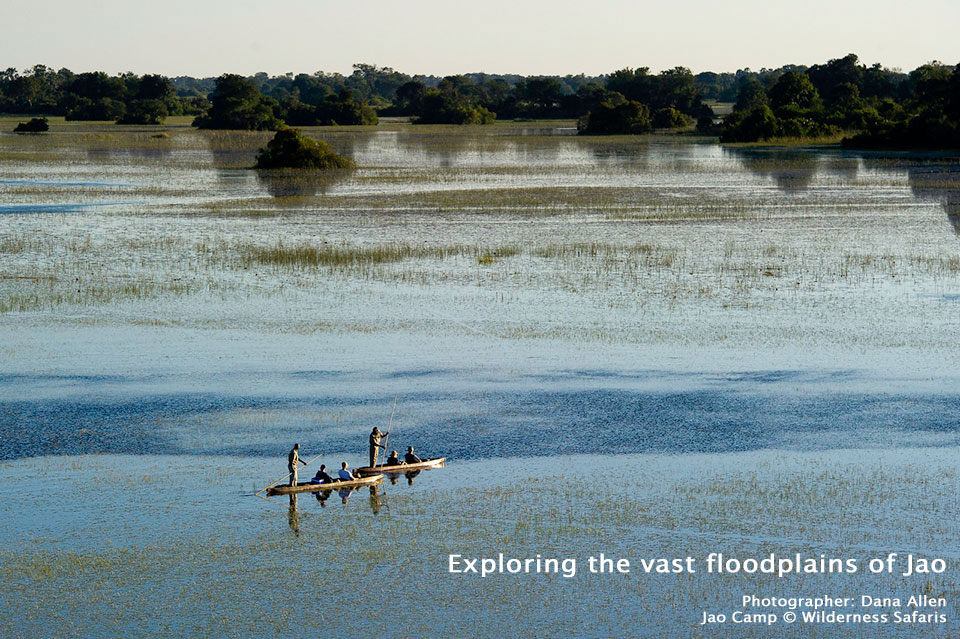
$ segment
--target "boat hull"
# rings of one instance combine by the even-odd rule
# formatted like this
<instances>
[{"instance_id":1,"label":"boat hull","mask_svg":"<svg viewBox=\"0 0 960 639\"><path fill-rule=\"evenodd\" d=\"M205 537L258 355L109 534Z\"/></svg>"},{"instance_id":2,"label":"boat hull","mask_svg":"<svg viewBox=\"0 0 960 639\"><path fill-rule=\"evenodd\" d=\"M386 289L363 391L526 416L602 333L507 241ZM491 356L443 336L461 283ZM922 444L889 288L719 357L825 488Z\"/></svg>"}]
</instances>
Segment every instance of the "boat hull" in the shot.
<instances>
[{"instance_id":1,"label":"boat hull","mask_svg":"<svg viewBox=\"0 0 960 639\"><path fill-rule=\"evenodd\" d=\"M401 474L409 472L413 472L426 469L444 467L446 458L444 457L430 459L414 464L405 464L396 466L378 465L374 467L361 467L356 469L356 472L362 476L370 476L378 474Z\"/></svg>"},{"instance_id":2,"label":"boat hull","mask_svg":"<svg viewBox=\"0 0 960 639\"><path fill-rule=\"evenodd\" d=\"M268 491L267 495L273 495L288 494L306 492L314 492L324 490L339 490L343 488L348 488L374 484L382 481L383 475L379 473L348 481L336 481L329 483L320 484L307 482L305 483L299 483L295 486L283 485L271 487Z\"/></svg>"}]
</instances>

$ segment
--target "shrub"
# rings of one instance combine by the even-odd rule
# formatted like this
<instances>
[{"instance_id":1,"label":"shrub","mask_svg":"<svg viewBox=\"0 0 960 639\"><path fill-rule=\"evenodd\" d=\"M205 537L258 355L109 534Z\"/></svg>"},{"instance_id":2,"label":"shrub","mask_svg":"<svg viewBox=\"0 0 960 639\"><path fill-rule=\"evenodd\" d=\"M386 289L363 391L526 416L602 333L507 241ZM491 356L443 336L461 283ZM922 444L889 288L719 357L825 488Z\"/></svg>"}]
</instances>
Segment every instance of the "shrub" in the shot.
<instances>
[{"instance_id":1,"label":"shrub","mask_svg":"<svg viewBox=\"0 0 960 639\"><path fill-rule=\"evenodd\" d=\"M262 169L285 168L310 169L347 169L356 167L355 162L351 159L336 153L323 141L317 141L303 137L301 130L286 127L279 129L273 139L259 151L255 168Z\"/></svg>"},{"instance_id":2,"label":"shrub","mask_svg":"<svg viewBox=\"0 0 960 639\"><path fill-rule=\"evenodd\" d=\"M48 119L44 117L39 118L34 118L25 123L19 123L13 131L17 133L37 133L49 131Z\"/></svg>"}]
</instances>

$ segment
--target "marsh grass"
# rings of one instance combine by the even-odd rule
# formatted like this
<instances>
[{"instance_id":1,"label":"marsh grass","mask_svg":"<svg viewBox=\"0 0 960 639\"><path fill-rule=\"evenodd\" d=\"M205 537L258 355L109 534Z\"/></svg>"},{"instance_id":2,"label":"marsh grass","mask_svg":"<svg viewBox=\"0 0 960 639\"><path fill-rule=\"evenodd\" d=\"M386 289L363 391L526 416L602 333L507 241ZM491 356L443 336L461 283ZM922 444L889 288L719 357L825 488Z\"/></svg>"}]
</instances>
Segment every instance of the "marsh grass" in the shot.
<instances>
[{"instance_id":1,"label":"marsh grass","mask_svg":"<svg viewBox=\"0 0 960 639\"><path fill-rule=\"evenodd\" d=\"M17 635L54 625L76 636L102 635L105 628L131 636L154 636L158 626L185 637L200 634L245 637L303 633L305 614L264 613L290 609L291 580L317 605L306 616L329 633L348 636L364 631L390 635L389 628L424 628L428 636L502 637L504 623L549 627L562 623L564 633L580 636L635 636L646 628L670 637L702 637L698 623L702 609L729 606L747 591L812 595L831 585L854 592L925 593L955 598L960 590L953 572L914 579L860 573L826 577L819 575L707 574L702 563L709 552L722 551L727 557L806 556L872 557L890 552L948 553L960 536L951 492L958 470L952 452L874 451L853 463L847 451L815 453L768 452L715 456L641 456L618 459L616 471L598 469L595 461L571 460L577 469L591 467L604 488L549 471L550 460L490 461L463 472L490 476L488 485L463 484L463 475L450 486L385 487L390 508L372 516L366 491L353 493L348 504L320 509L312 498L301 497L295 518L284 500L236 502L228 524L207 517L197 519L195 529L178 531L174 539L118 540L104 549L88 539L81 548L66 548L56 540L0 551L0 623ZM576 557L578 574L571 581L556 575L451 575L446 572L447 553L494 557L500 551L511 557ZM208 501L228 499L220 492L165 506L177 491L164 492L165 481L154 482L135 495L136 485L115 485L120 468L85 480L97 490L122 491L121 503L136 502L151 493L150 508L196 509ZM693 556L700 570L693 574L647 575L640 571L638 558ZM630 575L590 575L585 567L587 554L629 558L633 569ZM335 582L341 591L377 596L377 616L360 604L334 606L317 594ZM134 532L146 522L103 519L96 530ZM903 632L938 638L951 636L952 627L902 627ZM778 626L777 637L810 637L809 627ZM769 637L767 627L743 626L736 637ZM393 589L382 581L403 572L405 587ZM586 618L578 614L586 597L598 613ZM136 623L127 614L133 605L138 612ZM887 636L867 630L857 636ZM72 477L87 477L74 467Z\"/></svg>"},{"instance_id":2,"label":"marsh grass","mask_svg":"<svg viewBox=\"0 0 960 639\"><path fill-rule=\"evenodd\" d=\"M782 146L787 147L810 146L832 146L839 145L844 138L852 136L853 132L841 132L836 134L812 137L776 137L754 142L732 143L727 143L728 146L737 147L771 147Z\"/></svg>"}]
</instances>

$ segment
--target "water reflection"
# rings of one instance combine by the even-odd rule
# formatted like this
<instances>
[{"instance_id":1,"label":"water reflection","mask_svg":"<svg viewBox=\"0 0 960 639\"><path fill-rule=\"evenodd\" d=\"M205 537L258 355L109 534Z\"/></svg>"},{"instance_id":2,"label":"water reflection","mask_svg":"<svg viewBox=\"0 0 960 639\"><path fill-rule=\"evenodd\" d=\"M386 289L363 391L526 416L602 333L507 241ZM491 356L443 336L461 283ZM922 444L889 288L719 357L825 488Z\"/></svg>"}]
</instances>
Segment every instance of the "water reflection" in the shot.
<instances>
[{"instance_id":1,"label":"water reflection","mask_svg":"<svg viewBox=\"0 0 960 639\"><path fill-rule=\"evenodd\" d=\"M298 493L292 493L289 495L288 518L288 525L295 535L299 536L300 532L300 519L298 507Z\"/></svg>"},{"instance_id":2,"label":"water reflection","mask_svg":"<svg viewBox=\"0 0 960 639\"><path fill-rule=\"evenodd\" d=\"M325 508L327 505L327 501L332 494L332 489L326 489L324 490L316 491L312 493L322 508Z\"/></svg>"},{"instance_id":3,"label":"water reflection","mask_svg":"<svg viewBox=\"0 0 960 639\"><path fill-rule=\"evenodd\" d=\"M936 164L919 167L907 168L908 179L913 195L919 199L926 201L936 201L940 203L955 233L960 234L960 164L955 163L950 164Z\"/></svg>"},{"instance_id":4,"label":"water reflection","mask_svg":"<svg viewBox=\"0 0 960 639\"><path fill-rule=\"evenodd\" d=\"M798 150L769 148L737 147L723 147L724 154L734 157L741 165L755 175L772 180L778 189L786 193L797 193L805 191L809 188L821 165L821 154Z\"/></svg>"},{"instance_id":5,"label":"water reflection","mask_svg":"<svg viewBox=\"0 0 960 639\"><path fill-rule=\"evenodd\" d=\"M382 505L382 501L380 493L380 486L375 484L370 486L369 489L370 494L369 501L371 509L374 515L379 514Z\"/></svg>"},{"instance_id":6,"label":"water reflection","mask_svg":"<svg viewBox=\"0 0 960 639\"><path fill-rule=\"evenodd\" d=\"M892 156L876 155L866 155L862 158L865 168L881 172L895 173L902 176L905 172L912 196L920 201L940 203L954 232L960 235L960 158L948 156L930 156L920 157L901 154Z\"/></svg>"},{"instance_id":7,"label":"water reflection","mask_svg":"<svg viewBox=\"0 0 960 639\"><path fill-rule=\"evenodd\" d=\"M326 193L336 184L350 178L354 172L350 170L322 171L296 170L259 170L255 172L258 183L268 193L282 203L284 198L308 197Z\"/></svg>"}]
</instances>

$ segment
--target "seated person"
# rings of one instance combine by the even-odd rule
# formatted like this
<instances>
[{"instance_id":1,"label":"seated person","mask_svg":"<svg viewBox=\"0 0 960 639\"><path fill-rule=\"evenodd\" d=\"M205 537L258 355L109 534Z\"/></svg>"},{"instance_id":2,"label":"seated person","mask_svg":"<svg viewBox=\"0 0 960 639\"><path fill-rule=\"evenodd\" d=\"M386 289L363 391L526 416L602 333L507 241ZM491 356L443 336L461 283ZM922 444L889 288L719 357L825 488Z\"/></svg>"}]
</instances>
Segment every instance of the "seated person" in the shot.
<instances>
[{"instance_id":1,"label":"seated person","mask_svg":"<svg viewBox=\"0 0 960 639\"><path fill-rule=\"evenodd\" d=\"M338 472L339 479L342 481L351 481L355 479L355 477L352 472L348 470L348 463L344 461L341 465L341 468Z\"/></svg>"},{"instance_id":2,"label":"seated person","mask_svg":"<svg viewBox=\"0 0 960 639\"><path fill-rule=\"evenodd\" d=\"M414 454L414 450L413 446L409 446L405 455L405 462L408 464L419 463L423 461L420 457Z\"/></svg>"},{"instance_id":3,"label":"seated person","mask_svg":"<svg viewBox=\"0 0 960 639\"><path fill-rule=\"evenodd\" d=\"M321 465L315 476L311 479L311 483L317 484L333 482L333 478L325 472L325 465Z\"/></svg>"},{"instance_id":4,"label":"seated person","mask_svg":"<svg viewBox=\"0 0 960 639\"><path fill-rule=\"evenodd\" d=\"M400 461L397 450L392 451L385 464L387 466L398 466L403 463Z\"/></svg>"}]
</instances>

